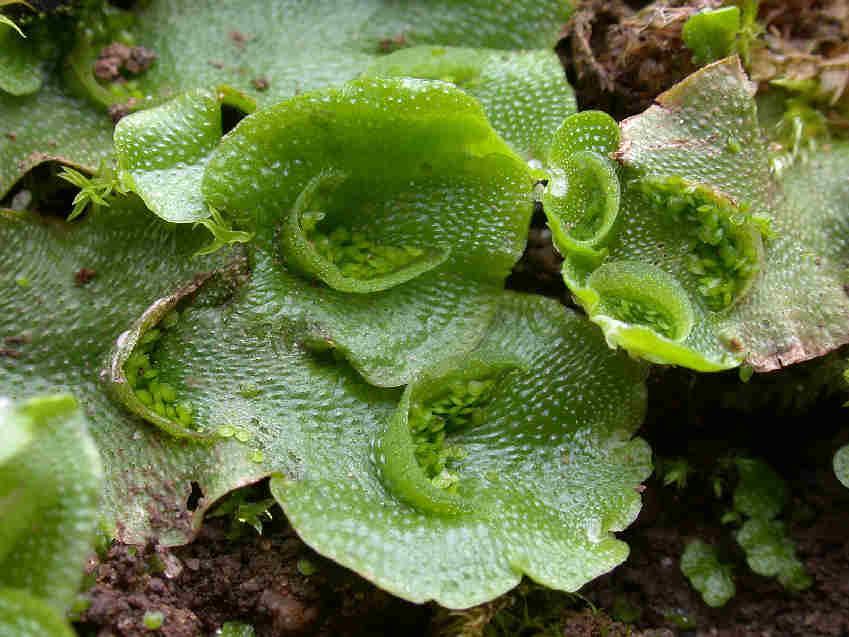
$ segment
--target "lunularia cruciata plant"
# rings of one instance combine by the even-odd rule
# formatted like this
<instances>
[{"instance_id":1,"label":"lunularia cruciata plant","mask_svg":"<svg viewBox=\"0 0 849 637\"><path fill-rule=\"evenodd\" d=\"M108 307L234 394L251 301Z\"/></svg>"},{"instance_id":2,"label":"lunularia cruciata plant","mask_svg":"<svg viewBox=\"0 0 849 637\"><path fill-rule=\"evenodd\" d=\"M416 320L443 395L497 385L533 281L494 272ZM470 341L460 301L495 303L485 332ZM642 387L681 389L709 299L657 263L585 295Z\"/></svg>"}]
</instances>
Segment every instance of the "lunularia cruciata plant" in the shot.
<instances>
[{"instance_id":1,"label":"lunularia cruciata plant","mask_svg":"<svg viewBox=\"0 0 849 637\"><path fill-rule=\"evenodd\" d=\"M240 510L249 484L268 490L246 518L257 532L274 502L311 549L404 599L458 609L489 602L527 578L549 588L572 592L624 561L629 547L614 535L635 520L651 465L649 446L635 435L646 413L648 362L715 372L741 366L741 378L819 356L849 342L846 143L826 138L828 120L811 106L764 89L759 98L736 56L748 61L758 29L756 2L692 14L680 34L701 69L657 97L655 106L620 123L601 111L580 111L557 52L596 46L599 9L582 10L564 31L581 40L554 51L572 8L562 0L280 0L150 0L127 9L89 0L55 11L20 10L0 16L0 200L0 344L0 428L0 635L68 635L68 613L96 527L124 543L172 546L192 542L207 516ZM738 457L733 506L723 520L753 570L798 591L810 584L801 552L797 557L784 487L767 464ZM728 551L696 540L683 553L681 569L710 605L723 605L736 591ZM535 210L545 214L577 312L551 299L504 290L554 264L537 214L533 242L527 238ZM154 609L138 620L151 631L168 630L169 614ZM835 472L846 483L846 446L834 458ZM677 459L678 482L683 490L689 464ZM749 402L730 382L723 390Z\"/></svg>"},{"instance_id":2,"label":"lunularia cruciata plant","mask_svg":"<svg viewBox=\"0 0 849 637\"><path fill-rule=\"evenodd\" d=\"M593 325L551 300L503 291L503 281L522 250L536 182L527 166L492 128L476 100L448 83L407 79L362 79L337 88L308 93L252 113L220 141L220 103L227 92L194 92L124 119L116 131L119 188L141 195L112 196L108 205L73 223L8 211L2 219L3 267L16 273L3 283L2 333L14 336L15 354L0 359L0 389L18 398L52 388L73 388L91 416L91 432L106 465L105 500L121 539L133 542L152 535L168 544L187 541L211 503L239 486L272 476L271 489L301 537L315 549L404 598L466 608L515 587L524 574L559 589L573 590L624 560L628 548L611 534L628 526L640 509L639 484L650 473L650 452L633 434L645 410L645 366L609 349ZM189 221L203 208L214 211L214 226L243 234L236 244L202 257L205 231L188 224L166 224L160 217ZM192 481L206 494L192 521L184 503ZM81 267L99 274L81 286L74 275ZM43 304L51 301L37 316L16 310Z\"/></svg>"},{"instance_id":3,"label":"lunularia cruciata plant","mask_svg":"<svg viewBox=\"0 0 849 637\"><path fill-rule=\"evenodd\" d=\"M184 94L156 108L146 110L125 118L116 127L114 138L118 165L118 180L121 188L138 193L150 210L165 221L180 223L200 221L211 215L203 200L200 185L206 163L222 135L222 104L228 104L251 113L255 108L255 103L224 87L215 92L199 89Z\"/></svg>"},{"instance_id":4,"label":"lunularia cruciata plant","mask_svg":"<svg viewBox=\"0 0 849 637\"><path fill-rule=\"evenodd\" d=\"M821 355L849 341L849 298L844 288L845 241L839 235L846 222L841 206L845 196L846 145L835 143L781 173L771 170L767 139L760 126L752 87L736 58L728 58L705 67L656 99L658 104L618 125L604 113L588 111L569 117L556 133L550 155L554 178L543 202L556 245L564 256L563 275L569 289L612 344L653 362L681 365L705 372L743 365L766 371Z\"/></svg>"},{"instance_id":5,"label":"lunularia cruciata plant","mask_svg":"<svg viewBox=\"0 0 849 637\"><path fill-rule=\"evenodd\" d=\"M150 357L159 384L174 388L178 401L190 406L194 420L213 428L219 453L226 449L273 476L272 491L301 537L316 550L353 569L400 596L416 601L433 599L449 607L465 607L491 598L515 586L523 573L552 586L571 590L623 560L628 549L609 534L627 525L640 509L636 487L650 470L648 450L641 441L628 441L645 408L642 367L611 351L588 323L544 299L504 293L484 342L460 360L452 358L423 373L403 391L369 387L345 362L327 353L315 355L298 344L298 326L269 314L278 290L256 275L242 282L225 303L211 279L188 304L175 306L180 317L160 333Z\"/></svg>"},{"instance_id":6,"label":"lunularia cruciata plant","mask_svg":"<svg viewBox=\"0 0 849 637\"><path fill-rule=\"evenodd\" d=\"M506 293L486 337L470 355L419 376L402 394L391 417L380 423L378 431L349 431L347 437L311 436L308 455L314 460L298 479L283 475L272 480L272 491L303 538L317 550L366 575L395 594L417 601L433 599L448 607L463 607L494 597L518 584L522 573L550 587L571 591L626 559L627 547L610 533L630 525L641 507L636 487L650 472L650 453L643 441L628 439L642 418L644 391L640 366L606 350L602 339L589 323L546 299ZM447 446L449 471L439 468L442 445ZM448 435L443 443L437 434L442 422ZM357 439L353 449L345 440ZM458 411L458 403L471 409ZM346 462L333 462L344 454Z\"/></svg>"},{"instance_id":7,"label":"lunularia cruciata plant","mask_svg":"<svg viewBox=\"0 0 849 637\"><path fill-rule=\"evenodd\" d=\"M7 398L0 398L0 517L3 521L0 531L0 634L4 637L66 637L74 634L64 619L64 614L74 599L82 578L84 565L91 547L98 519L102 473L97 451L87 431L87 424L74 398L66 394L38 396L15 405Z\"/></svg>"}]
</instances>

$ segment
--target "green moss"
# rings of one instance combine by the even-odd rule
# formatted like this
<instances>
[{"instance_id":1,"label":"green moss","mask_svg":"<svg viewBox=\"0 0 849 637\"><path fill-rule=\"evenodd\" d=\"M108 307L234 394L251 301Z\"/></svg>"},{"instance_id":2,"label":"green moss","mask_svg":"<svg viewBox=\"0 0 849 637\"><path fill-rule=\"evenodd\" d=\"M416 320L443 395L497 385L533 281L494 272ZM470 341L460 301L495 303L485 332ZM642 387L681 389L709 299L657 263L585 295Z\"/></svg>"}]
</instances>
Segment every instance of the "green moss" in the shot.
<instances>
[{"instance_id":1,"label":"green moss","mask_svg":"<svg viewBox=\"0 0 849 637\"><path fill-rule=\"evenodd\" d=\"M236 539L242 537L246 531L246 527L250 527L260 536L263 532L263 524L273 519L271 509L275 503L272 498L253 499L263 492L255 487L246 487L232 492L223 498L207 516L212 517L219 517L224 518L230 523L226 536L231 539Z\"/></svg>"}]
</instances>

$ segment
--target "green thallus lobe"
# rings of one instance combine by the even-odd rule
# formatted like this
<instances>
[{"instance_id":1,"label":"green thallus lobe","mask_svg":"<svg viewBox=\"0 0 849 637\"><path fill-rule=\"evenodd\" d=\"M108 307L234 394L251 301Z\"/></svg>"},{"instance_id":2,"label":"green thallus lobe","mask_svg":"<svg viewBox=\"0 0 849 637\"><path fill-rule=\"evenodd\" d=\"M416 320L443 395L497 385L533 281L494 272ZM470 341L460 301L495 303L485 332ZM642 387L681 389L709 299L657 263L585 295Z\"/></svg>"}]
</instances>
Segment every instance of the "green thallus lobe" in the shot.
<instances>
[{"instance_id":1,"label":"green thallus lobe","mask_svg":"<svg viewBox=\"0 0 849 637\"><path fill-rule=\"evenodd\" d=\"M598 111L583 111L567 118L556 132L549 156L551 184L544 197L544 206L552 232L555 245L562 254L577 252L597 260L605 254L600 247L606 240L618 216L621 196L620 182L610 154L619 146L619 128L615 121L605 113Z\"/></svg>"},{"instance_id":2,"label":"green thallus lobe","mask_svg":"<svg viewBox=\"0 0 849 637\"><path fill-rule=\"evenodd\" d=\"M581 170L572 172L572 181L589 178L592 183L586 185L580 184L589 191L593 188L597 189L597 195L591 200L592 205L588 206L583 216L571 224L571 234L580 241L590 241L597 238L602 226L610 215L608 209L618 207L618 188L611 194L607 193L609 183L615 184L615 174L610 168L610 162L596 153L589 151L576 153L576 164L581 164ZM608 199L612 199L613 203L608 203Z\"/></svg>"},{"instance_id":3,"label":"green thallus lobe","mask_svg":"<svg viewBox=\"0 0 849 637\"><path fill-rule=\"evenodd\" d=\"M207 202L256 234L257 260L274 267L274 287L303 299L305 304L284 304L278 313L310 326L305 342L331 341L367 379L379 386L401 386L453 347L471 348L494 310L494 296L522 251L532 208L534 178L524 162L495 133L477 102L456 88L441 82L406 79L361 79L333 89L304 94L248 116L217 146L202 179Z\"/></svg>"}]
</instances>

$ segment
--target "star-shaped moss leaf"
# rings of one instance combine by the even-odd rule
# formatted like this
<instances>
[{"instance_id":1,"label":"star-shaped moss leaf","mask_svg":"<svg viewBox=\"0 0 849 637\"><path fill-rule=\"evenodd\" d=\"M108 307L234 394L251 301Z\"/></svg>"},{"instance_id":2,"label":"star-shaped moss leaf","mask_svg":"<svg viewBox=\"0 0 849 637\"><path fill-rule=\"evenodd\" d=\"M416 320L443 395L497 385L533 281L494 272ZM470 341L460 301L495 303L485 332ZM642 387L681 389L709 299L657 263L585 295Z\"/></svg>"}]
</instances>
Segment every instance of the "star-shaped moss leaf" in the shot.
<instances>
[{"instance_id":1,"label":"star-shaped moss leaf","mask_svg":"<svg viewBox=\"0 0 849 637\"><path fill-rule=\"evenodd\" d=\"M805 162L798 162L783 172L780 179L771 173L766 141L759 125L752 87L735 57L704 68L659 97L655 106L621 124L620 140L611 119L602 113L582 113L564 121L552 147L552 162L557 170L544 202L556 244L565 257L563 276L570 290L604 331L609 342L656 363L680 364L703 372L733 367L745 362L757 370L766 371L826 353L849 340L849 298L844 290L847 217L841 206L846 194L846 146L836 143Z\"/></svg>"}]
</instances>

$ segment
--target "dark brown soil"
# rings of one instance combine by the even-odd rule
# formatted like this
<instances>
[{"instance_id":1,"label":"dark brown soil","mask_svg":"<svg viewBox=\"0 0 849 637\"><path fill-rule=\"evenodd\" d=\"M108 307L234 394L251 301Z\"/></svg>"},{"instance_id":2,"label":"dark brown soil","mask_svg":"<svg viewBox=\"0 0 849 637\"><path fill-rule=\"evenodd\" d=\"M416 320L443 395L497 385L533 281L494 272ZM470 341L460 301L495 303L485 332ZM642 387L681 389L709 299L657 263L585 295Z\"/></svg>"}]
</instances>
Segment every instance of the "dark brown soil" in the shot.
<instances>
[{"instance_id":1,"label":"dark brown soil","mask_svg":"<svg viewBox=\"0 0 849 637\"><path fill-rule=\"evenodd\" d=\"M138 637L152 635L142 622L146 611L158 611L164 614L164 623L156 634L168 637L192 637L211 634L226 621L242 620L255 626L258 636L320 635L325 636L412 635L422 634L429 608L402 602L310 551L283 521L271 525L261 537L245 526L242 538L227 540L227 525L220 517L208 520L196 541L191 545L170 550L156 546L136 547L114 544L103 558L92 564L91 570L95 583L88 593L92 605L82 615L81 633L99 636ZM398 633L386 632L387 625ZM277 509L278 522L284 516Z\"/></svg>"},{"instance_id":2,"label":"dark brown soil","mask_svg":"<svg viewBox=\"0 0 849 637\"><path fill-rule=\"evenodd\" d=\"M580 109L604 109L619 120L640 112L652 104L655 97L697 69L681 35L685 21L697 11L726 4L718 0L660 0L639 8L624 0L581 0L565 29L565 38L558 49L570 80L575 88ZM817 96L824 106L833 107L840 101L845 110L849 85L849 0L760 0L758 18L764 32L762 40L753 46L748 64L753 78L766 88L773 79L790 79L798 82L815 80L819 85ZM829 120L842 128L849 127L845 113L829 110Z\"/></svg>"},{"instance_id":3,"label":"dark brown soil","mask_svg":"<svg viewBox=\"0 0 849 637\"><path fill-rule=\"evenodd\" d=\"M781 36L783 40L795 42L799 50L805 50L814 54L830 54L835 47L843 48L846 44L847 30L849 26L849 3L845 0L761 0L759 7L759 19L768 25L767 32Z\"/></svg>"},{"instance_id":4,"label":"dark brown soil","mask_svg":"<svg viewBox=\"0 0 849 637\"><path fill-rule=\"evenodd\" d=\"M563 259L557 252L552 244L551 233L546 224L544 214L539 210L534 214L525 251L520 260L514 267L513 271L507 281L506 286L510 289L544 295L559 299L565 304L569 304L570 298L562 278L560 271Z\"/></svg>"},{"instance_id":5,"label":"dark brown soil","mask_svg":"<svg viewBox=\"0 0 849 637\"><path fill-rule=\"evenodd\" d=\"M762 44L753 49L751 64L751 75L763 88L772 80L779 79L816 85L816 90L806 90L825 112L830 123L838 129L845 131L849 126L849 118L846 113L849 106L849 6L849 0L763 0L759 6L760 21L766 25Z\"/></svg>"},{"instance_id":6,"label":"dark brown soil","mask_svg":"<svg viewBox=\"0 0 849 637\"><path fill-rule=\"evenodd\" d=\"M101 48L93 67L93 71L96 78L103 82L123 83L130 77L136 76L147 70L157 60L157 53L143 46L135 46L131 47L119 42L114 42Z\"/></svg>"}]
</instances>

